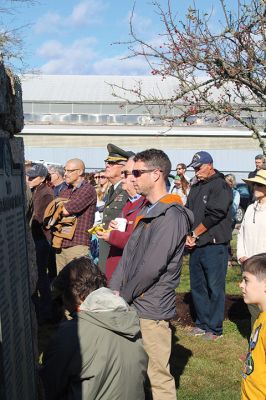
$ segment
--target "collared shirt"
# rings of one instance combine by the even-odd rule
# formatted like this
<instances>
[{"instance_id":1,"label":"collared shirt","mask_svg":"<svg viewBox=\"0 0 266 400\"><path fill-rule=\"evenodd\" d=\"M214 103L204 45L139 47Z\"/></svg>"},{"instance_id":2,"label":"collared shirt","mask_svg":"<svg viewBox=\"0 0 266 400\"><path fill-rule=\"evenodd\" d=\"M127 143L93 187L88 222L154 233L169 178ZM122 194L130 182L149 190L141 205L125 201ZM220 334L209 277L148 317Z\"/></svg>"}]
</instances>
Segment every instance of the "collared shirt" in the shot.
<instances>
[{"instance_id":1,"label":"collared shirt","mask_svg":"<svg viewBox=\"0 0 266 400\"><path fill-rule=\"evenodd\" d=\"M58 197L61 191L65 190L68 186L66 182L64 181L62 182L58 185L53 187L54 196L57 197Z\"/></svg>"},{"instance_id":2,"label":"collared shirt","mask_svg":"<svg viewBox=\"0 0 266 400\"><path fill-rule=\"evenodd\" d=\"M87 181L83 180L76 188L70 186L60 192L60 197L69 199L64 205L69 214L77 216L77 226L72 240L67 239L63 239L62 248L66 248L71 247L78 245L90 245L90 236L87 231L93 225L96 208L97 197L96 192L93 186Z\"/></svg>"},{"instance_id":3,"label":"collared shirt","mask_svg":"<svg viewBox=\"0 0 266 400\"><path fill-rule=\"evenodd\" d=\"M129 195L129 200L132 204L133 203L138 200L141 196L140 194L136 194L136 195L132 197L130 196Z\"/></svg>"},{"instance_id":4,"label":"collared shirt","mask_svg":"<svg viewBox=\"0 0 266 400\"><path fill-rule=\"evenodd\" d=\"M118 187L121 182L121 180L119 181L113 185L114 190Z\"/></svg>"}]
</instances>

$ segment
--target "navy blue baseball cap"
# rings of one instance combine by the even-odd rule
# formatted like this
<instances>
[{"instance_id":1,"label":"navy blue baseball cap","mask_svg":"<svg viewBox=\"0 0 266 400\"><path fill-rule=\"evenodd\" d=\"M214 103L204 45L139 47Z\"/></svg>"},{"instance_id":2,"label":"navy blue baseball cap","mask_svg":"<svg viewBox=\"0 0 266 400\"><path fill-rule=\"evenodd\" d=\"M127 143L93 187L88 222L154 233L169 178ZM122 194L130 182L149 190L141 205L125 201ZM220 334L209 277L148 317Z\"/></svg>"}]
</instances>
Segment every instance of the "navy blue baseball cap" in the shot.
<instances>
[{"instance_id":1,"label":"navy blue baseball cap","mask_svg":"<svg viewBox=\"0 0 266 400\"><path fill-rule=\"evenodd\" d=\"M203 164L211 164L213 163L213 159L211 155L208 152L204 151L198 151L193 157L191 163L187 166L189 167L196 168Z\"/></svg>"}]
</instances>

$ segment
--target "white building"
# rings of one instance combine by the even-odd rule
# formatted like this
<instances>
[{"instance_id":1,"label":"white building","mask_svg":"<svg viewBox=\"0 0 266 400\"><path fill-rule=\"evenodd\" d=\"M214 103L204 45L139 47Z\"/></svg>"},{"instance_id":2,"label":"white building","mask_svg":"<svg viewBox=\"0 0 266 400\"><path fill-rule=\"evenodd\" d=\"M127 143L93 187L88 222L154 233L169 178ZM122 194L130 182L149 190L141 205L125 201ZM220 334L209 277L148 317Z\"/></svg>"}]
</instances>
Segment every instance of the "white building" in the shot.
<instances>
[{"instance_id":1,"label":"white building","mask_svg":"<svg viewBox=\"0 0 266 400\"><path fill-rule=\"evenodd\" d=\"M87 169L95 170L104 167L103 161L107 154L106 145L111 142L125 149L137 152L147 148L153 147L162 149L169 155L174 169L178 161L188 164L196 151L203 150L209 151L212 155L217 169L227 172L235 172L238 177L246 176L247 172L254 169L254 155L261 153L258 142L251 137L251 133L230 119L221 127L211 126L209 122L198 120L195 125L187 126L181 121L176 121L175 126L171 129L159 118L151 119L145 106L128 106L121 98L113 96L114 89L111 84L132 88L137 88L140 81L144 92L164 97L169 96L175 92L176 80L171 77L165 80L152 76L105 76L51 75L27 75L22 78L23 101L25 121L25 126L21 134L24 140L25 148L25 158L32 160L43 160L51 162L64 164L68 159L76 157L83 159ZM134 93L129 92L125 95L133 100ZM116 88L116 93L124 97L123 92ZM156 105L153 109L156 115Z\"/></svg>"}]
</instances>

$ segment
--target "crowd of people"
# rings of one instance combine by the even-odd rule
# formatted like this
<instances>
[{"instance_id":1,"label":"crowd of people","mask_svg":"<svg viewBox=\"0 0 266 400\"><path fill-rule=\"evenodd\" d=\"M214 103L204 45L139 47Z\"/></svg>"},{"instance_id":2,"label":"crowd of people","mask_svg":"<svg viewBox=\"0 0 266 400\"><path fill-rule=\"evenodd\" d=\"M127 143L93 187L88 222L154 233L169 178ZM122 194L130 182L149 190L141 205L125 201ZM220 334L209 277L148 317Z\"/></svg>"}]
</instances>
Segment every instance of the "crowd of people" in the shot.
<instances>
[{"instance_id":1,"label":"crowd of people","mask_svg":"<svg viewBox=\"0 0 266 400\"><path fill-rule=\"evenodd\" d=\"M35 245L38 276L36 291L33 297L38 323L61 323L45 354L40 372L47 400L64 399L138 399L169 400L176 399L175 381L170 371L170 360L172 341L171 319L176 315L176 291L180 278L184 253L189 255L190 285L196 315L195 324L187 334L212 342L222 338L225 300L225 277L232 258L230 243L236 223L236 213L240 199L234 174L224 175L216 169L211 154L205 151L196 152L188 166L178 162L173 182L169 185L171 163L166 153L157 149L145 150L135 154L108 143L104 169L87 174L83 160L70 159L62 166L37 164L26 167L26 181L29 192L27 215ZM243 280L240 286L251 314L252 334L243 372L242 399L266 399L266 235L266 178L265 159L259 154L255 159L256 170L244 180L250 187L250 202L239 231L237 245L237 259L243 271ZM195 171L192 180L187 175L187 166Z\"/></svg>"}]
</instances>

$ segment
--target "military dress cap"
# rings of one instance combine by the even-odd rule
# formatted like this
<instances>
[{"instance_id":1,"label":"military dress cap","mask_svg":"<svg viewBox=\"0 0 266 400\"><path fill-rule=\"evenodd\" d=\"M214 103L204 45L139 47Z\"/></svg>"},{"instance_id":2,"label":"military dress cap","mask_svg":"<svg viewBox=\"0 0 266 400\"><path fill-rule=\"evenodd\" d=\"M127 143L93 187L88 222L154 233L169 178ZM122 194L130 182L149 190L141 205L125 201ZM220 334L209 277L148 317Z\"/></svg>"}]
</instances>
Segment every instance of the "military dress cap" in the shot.
<instances>
[{"instance_id":1,"label":"military dress cap","mask_svg":"<svg viewBox=\"0 0 266 400\"><path fill-rule=\"evenodd\" d=\"M48 171L46 167L42 164L34 164L33 167L26 172L26 175L32 178L34 178L38 176L41 177L47 177L48 173Z\"/></svg>"},{"instance_id":2,"label":"military dress cap","mask_svg":"<svg viewBox=\"0 0 266 400\"><path fill-rule=\"evenodd\" d=\"M196 168L203 164L207 164L211 163L212 165L213 161L212 157L208 152L204 151L198 151L193 157L191 163L187 166L189 167Z\"/></svg>"},{"instance_id":3,"label":"military dress cap","mask_svg":"<svg viewBox=\"0 0 266 400\"><path fill-rule=\"evenodd\" d=\"M128 152L124 150L113 144L109 143L107 146L108 153L109 153L105 161L111 161L115 162L122 161L127 161L129 157L133 154L132 152Z\"/></svg>"}]
</instances>

